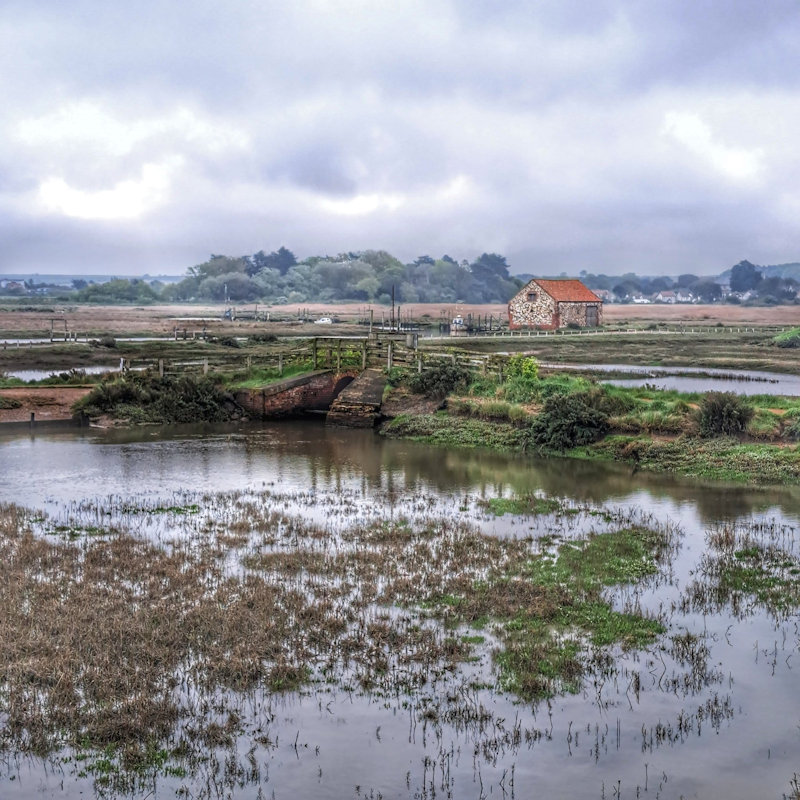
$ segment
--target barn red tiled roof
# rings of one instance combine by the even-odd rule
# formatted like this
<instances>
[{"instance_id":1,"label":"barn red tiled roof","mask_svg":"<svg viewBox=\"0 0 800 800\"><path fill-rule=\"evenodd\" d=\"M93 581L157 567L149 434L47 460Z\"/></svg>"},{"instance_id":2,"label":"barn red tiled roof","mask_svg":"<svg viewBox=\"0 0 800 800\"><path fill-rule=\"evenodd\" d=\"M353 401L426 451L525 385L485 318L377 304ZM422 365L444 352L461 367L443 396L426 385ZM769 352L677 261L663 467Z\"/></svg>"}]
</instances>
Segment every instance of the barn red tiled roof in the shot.
<instances>
[{"instance_id":1,"label":"barn red tiled roof","mask_svg":"<svg viewBox=\"0 0 800 800\"><path fill-rule=\"evenodd\" d=\"M556 301L565 302L602 302L602 299L595 294L579 280L575 279L535 279L535 282L548 294Z\"/></svg>"}]
</instances>

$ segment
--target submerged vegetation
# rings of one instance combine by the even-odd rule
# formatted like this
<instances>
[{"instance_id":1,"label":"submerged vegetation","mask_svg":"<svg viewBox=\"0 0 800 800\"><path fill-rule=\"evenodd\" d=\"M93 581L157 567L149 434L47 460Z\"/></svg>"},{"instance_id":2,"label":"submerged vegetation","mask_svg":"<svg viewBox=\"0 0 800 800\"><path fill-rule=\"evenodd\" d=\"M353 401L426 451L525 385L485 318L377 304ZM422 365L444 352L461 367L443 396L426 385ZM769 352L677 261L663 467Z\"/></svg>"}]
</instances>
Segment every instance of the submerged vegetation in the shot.
<instances>
[{"instance_id":1,"label":"submerged vegetation","mask_svg":"<svg viewBox=\"0 0 800 800\"><path fill-rule=\"evenodd\" d=\"M174 775L186 770L204 750L247 734L257 740L268 721L246 717L247 698L256 692L267 709L274 694L330 685L389 697L435 691L440 684L493 681L527 702L580 689L586 673L595 670L595 647L643 647L665 630L662 623L633 609L613 610L606 587L637 583L655 574L675 544L675 532L661 527L643 527L621 512L597 518L603 529L550 548L552 538L498 539L448 517L384 517L342 526L319 526L285 514L285 497L234 493L200 497L182 494L172 504L123 501L82 504L59 520L6 505L0 511L0 554L3 564L0 670L0 749L44 756L64 750L91 753L92 764L108 761L105 778L121 789L143 769ZM146 521L155 528L189 533L157 543L128 531ZM459 679L460 664L483 662L489 655L497 672L473 666ZM449 713L466 713L455 694ZM231 569L231 554L237 554L242 568Z\"/></svg>"}]
</instances>

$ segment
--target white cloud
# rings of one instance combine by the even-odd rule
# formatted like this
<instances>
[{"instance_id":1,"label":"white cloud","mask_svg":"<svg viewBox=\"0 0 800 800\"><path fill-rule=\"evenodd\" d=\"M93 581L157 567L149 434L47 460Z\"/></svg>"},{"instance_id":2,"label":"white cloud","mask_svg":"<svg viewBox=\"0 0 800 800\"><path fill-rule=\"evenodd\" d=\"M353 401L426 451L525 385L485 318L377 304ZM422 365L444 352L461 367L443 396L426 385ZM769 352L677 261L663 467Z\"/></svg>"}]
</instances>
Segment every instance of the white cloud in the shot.
<instances>
[{"instance_id":1,"label":"white cloud","mask_svg":"<svg viewBox=\"0 0 800 800\"><path fill-rule=\"evenodd\" d=\"M141 143L164 137L169 145L176 148L188 143L210 153L217 153L227 150L245 148L249 142L247 135L239 126L223 125L203 118L187 107L179 107L166 116L134 117L113 111L92 100L81 100L65 104L49 114L22 119L16 124L15 139L33 148L76 147L90 152L94 155L122 156L130 152Z\"/></svg>"},{"instance_id":2,"label":"white cloud","mask_svg":"<svg viewBox=\"0 0 800 800\"><path fill-rule=\"evenodd\" d=\"M764 153L761 148L749 149L730 146L722 142L714 134L710 126L696 114L684 112L670 112L665 115L663 132L682 145L691 152L711 164L718 172L732 179L743 180L757 178L761 172Z\"/></svg>"},{"instance_id":3,"label":"white cloud","mask_svg":"<svg viewBox=\"0 0 800 800\"><path fill-rule=\"evenodd\" d=\"M172 174L180 164L178 158L166 163L143 165L140 178L120 181L111 189L88 191L72 187L63 178L51 177L42 182L39 189L39 199L42 206L48 211L79 219L109 220L114 219L137 219L152 211L168 199Z\"/></svg>"}]
</instances>

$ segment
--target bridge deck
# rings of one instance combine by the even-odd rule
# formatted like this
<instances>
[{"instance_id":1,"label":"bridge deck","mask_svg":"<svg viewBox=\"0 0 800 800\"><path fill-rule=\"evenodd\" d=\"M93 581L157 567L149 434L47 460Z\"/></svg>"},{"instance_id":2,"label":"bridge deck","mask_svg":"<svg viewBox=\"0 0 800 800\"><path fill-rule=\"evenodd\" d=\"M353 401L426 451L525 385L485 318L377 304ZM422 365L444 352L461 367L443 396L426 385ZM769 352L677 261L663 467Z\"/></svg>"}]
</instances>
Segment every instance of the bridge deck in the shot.
<instances>
[{"instance_id":1,"label":"bridge deck","mask_svg":"<svg viewBox=\"0 0 800 800\"><path fill-rule=\"evenodd\" d=\"M380 415L380 409L386 384L386 377L383 370L372 368L364 371L339 393L338 397L334 401L327 416L327 422L331 424L342 425L350 427L371 427L375 425Z\"/></svg>"}]
</instances>

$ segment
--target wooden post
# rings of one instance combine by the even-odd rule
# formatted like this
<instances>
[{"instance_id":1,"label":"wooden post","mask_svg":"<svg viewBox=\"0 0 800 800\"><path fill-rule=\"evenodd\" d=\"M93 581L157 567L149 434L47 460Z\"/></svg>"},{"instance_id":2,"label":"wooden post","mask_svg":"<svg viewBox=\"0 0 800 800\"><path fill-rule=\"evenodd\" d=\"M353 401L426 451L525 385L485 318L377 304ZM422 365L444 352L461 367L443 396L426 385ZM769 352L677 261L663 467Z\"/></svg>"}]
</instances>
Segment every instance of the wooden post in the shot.
<instances>
[{"instance_id":1,"label":"wooden post","mask_svg":"<svg viewBox=\"0 0 800 800\"><path fill-rule=\"evenodd\" d=\"M369 325L369 334L371 338L373 326L373 318L374 312L372 308L370 308Z\"/></svg>"},{"instance_id":2,"label":"wooden post","mask_svg":"<svg viewBox=\"0 0 800 800\"><path fill-rule=\"evenodd\" d=\"M393 341L389 338L387 345L387 369L390 370L393 368Z\"/></svg>"},{"instance_id":3,"label":"wooden post","mask_svg":"<svg viewBox=\"0 0 800 800\"><path fill-rule=\"evenodd\" d=\"M208 374L209 365L208 364L208 359L207 357L203 359L203 374L204 376Z\"/></svg>"},{"instance_id":4,"label":"wooden post","mask_svg":"<svg viewBox=\"0 0 800 800\"><path fill-rule=\"evenodd\" d=\"M362 342L362 370L365 370L367 365L367 341Z\"/></svg>"},{"instance_id":5,"label":"wooden post","mask_svg":"<svg viewBox=\"0 0 800 800\"><path fill-rule=\"evenodd\" d=\"M337 345L336 360L337 372L341 372L341 339L337 339Z\"/></svg>"},{"instance_id":6,"label":"wooden post","mask_svg":"<svg viewBox=\"0 0 800 800\"><path fill-rule=\"evenodd\" d=\"M163 378L164 374L164 359L159 357L158 362L158 367L159 377Z\"/></svg>"},{"instance_id":7,"label":"wooden post","mask_svg":"<svg viewBox=\"0 0 800 800\"><path fill-rule=\"evenodd\" d=\"M278 358L278 366L279 376L282 377L284 369L284 362L283 353L279 353Z\"/></svg>"},{"instance_id":8,"label":"wooden post","mask_svg":"<svg viewBox=\"0 0 800 800\"><path fill-rule=\"evenodd\" d=\"M246 358L246 367L248 375L249 376L252 370L252 355L247 355Z\"/></svg>"},{"instance_id":9,"label":"wooden post","mask_svg":"<svg viewBox=\"0 0 800 800\"><path fill-rule=\"evenodd\" d=\"M313 363L313 369L317 371L318 365L317 339L315 337L312 341Z\"/></svg>"}]
</instances>

